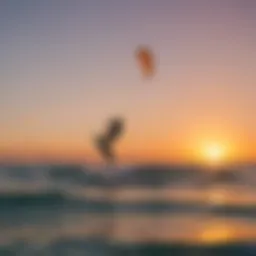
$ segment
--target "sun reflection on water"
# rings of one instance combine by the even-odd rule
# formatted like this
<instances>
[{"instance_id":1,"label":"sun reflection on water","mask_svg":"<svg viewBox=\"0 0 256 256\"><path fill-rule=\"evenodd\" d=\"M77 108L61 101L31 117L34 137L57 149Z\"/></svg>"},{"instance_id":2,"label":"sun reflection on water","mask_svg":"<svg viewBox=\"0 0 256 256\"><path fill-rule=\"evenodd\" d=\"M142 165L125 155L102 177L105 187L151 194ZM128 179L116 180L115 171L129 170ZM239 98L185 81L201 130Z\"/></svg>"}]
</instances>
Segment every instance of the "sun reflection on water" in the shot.
<instances>
[{"instance_id":1,"label":"sun reflection on water","mask_svg":"<svg viewBox=\"0 0 256 256\"><path fill-rule=\"evenodd\" d=\"M212 223L214 224L210 224L207 226L205 228L201 233L199 236L199 240L203 243L211 244L214 243L225 243L232 240L234 236L235 232L234 231L230 226L225 226L227 225Z\"/></svg>"}]
</instances>

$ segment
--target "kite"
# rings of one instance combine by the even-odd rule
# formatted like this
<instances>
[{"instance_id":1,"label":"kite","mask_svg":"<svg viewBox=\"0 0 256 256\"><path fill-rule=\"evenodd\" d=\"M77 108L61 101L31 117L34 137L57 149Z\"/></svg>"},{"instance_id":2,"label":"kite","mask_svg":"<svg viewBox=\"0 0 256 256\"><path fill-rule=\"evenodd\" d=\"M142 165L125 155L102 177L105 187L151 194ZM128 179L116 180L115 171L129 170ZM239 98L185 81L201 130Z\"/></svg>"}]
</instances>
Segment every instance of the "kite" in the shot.
<instances>
[{"instance_id":1,"label":"kite","mask_svg":"<svg viewBox=\"0 0 256 256\"><path fill-rule=\"evenodd\" d=\"M155 66L153 53L146 47L139 47L136 52L136 57L142 73L144 76L145 77L151 77L154 75L155 71Z\"/></svg>"}]
</instances>

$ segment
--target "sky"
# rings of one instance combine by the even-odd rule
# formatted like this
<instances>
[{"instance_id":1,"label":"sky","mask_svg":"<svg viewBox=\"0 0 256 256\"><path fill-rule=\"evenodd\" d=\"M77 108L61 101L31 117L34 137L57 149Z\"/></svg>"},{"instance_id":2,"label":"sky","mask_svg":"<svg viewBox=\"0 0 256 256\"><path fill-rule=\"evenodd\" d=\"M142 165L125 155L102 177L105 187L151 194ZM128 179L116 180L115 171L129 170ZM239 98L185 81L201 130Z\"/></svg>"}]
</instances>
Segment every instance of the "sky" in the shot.
<instances>
[{"instance_id":1,"label":"sky","mask_svg":"<svg viewBox=\"0 0 256 256\"><path fill-rule=\"evenodd\" d=\"M27 160L44 160L97 161L98 157L92 143L92 136L99 133L107 119L114 115L122 115L126 121L126 132L118 146L118 154L122 161L154 160L171 161L193 159L198 152L201 144L214 142L223 145L228 145L229 157L236 159L256 159L256 50L256 2L249 0L131 0L127 1L115 0L1 0L0 6L0 159ZM144 80L134 57L134 52L140 44L147 44L154 52L157 72L152 80Z\"/></svg>"}]
</instances>

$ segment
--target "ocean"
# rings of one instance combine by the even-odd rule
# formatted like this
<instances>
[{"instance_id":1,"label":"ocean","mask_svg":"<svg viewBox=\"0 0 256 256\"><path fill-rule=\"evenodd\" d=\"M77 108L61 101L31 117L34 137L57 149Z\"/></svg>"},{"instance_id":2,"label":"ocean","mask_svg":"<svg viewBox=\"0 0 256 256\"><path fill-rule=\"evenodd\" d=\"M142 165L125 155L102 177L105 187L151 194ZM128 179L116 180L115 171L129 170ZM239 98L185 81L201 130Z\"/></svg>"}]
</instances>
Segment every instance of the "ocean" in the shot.
<instances>
[{"instance_id":1,"label":"ocean","mask_svg":"<svg viewBox=\"0 0 256 256\"><path fill-rule=\"evenodd\" d=\"M0 255L84 255L88 256L115 255L250 255L256 255L256 166L235 168L217 175L198 167L192 166L178 166L158 165L124 166L112 168L73 165L48 165L40 166L2 165L0 171Z\"/></svg>"}]
</instances>

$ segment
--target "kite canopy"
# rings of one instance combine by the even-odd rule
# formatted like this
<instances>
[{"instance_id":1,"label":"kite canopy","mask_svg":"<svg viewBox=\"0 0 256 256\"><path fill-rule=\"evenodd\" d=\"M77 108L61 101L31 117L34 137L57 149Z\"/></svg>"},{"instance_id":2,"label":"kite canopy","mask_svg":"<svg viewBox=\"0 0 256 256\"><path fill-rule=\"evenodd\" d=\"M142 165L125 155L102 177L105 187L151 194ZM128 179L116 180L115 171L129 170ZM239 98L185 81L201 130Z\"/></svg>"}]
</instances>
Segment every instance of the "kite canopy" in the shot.
<instances>
[{"instance_id":1,"label":"kite canopy","mask_svg":"<svg viewBox=\"0 0 256 256\"><path fill-rule=\"evenodd\" d=\"M142 73L145 77L152 77L155 71L155 66L153 53L149 50L149 48L144 46L140 46L136 51L136 57Z\"/></svg>"}]
</instances>

